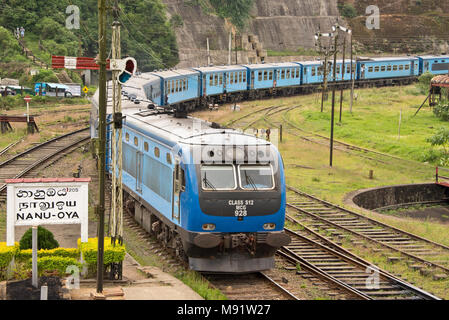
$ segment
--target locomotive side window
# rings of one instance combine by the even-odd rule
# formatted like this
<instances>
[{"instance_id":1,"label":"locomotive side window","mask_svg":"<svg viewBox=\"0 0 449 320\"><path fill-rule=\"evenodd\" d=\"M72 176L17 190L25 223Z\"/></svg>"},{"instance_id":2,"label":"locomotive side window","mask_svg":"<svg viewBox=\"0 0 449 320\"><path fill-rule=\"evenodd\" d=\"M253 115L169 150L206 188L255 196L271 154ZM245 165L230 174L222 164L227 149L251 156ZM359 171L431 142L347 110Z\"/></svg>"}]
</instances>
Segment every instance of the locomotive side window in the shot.
<instances>
[{"instance_id":1,"label":"locomotive side window","mask_svg":"<svg viewBox=\"0 0 449 320\"><path fill-rule=\"evenodd\" d=\"M240 187L245 190L268 190L274 188L274 177L273 170L271 165L239 165L239 173Z\"/></svg>"},{"instance_id":2,"label":"locomotive side window","mask_svg":"<svg viewBox=\"0 0 449 320\"><path fill-rule=\"evenodd\" d=\"M160 149L157 147L154 148L154 153L155 157L159 158L160 154Z\"/></svg>"},{"instance_id":3,"label":"locomotive side window","mask_svg":"<svg viewBox=\"0 0 449 320\"><path fill-rule=\"evenodd\" d=\"M126 133L125 135L125 139L128 143L129 141L129 133Z\"/></svg>"},{"instance_id":4,"label":"locomotive side window","mask_svg":"<svg viewBox=\"0 0 449 320\"><path fill-rule=\"evenodd\" d=\"M144 149L147 153L149 151L149 147L148 142L144 142Z\"/></svg>"},{"instance_id":5,"label":"locomotive side window","mask_svg":"<svg viewBox=\"0 0 449 320\"><path fill-rule=\"evenodd\" d=\"M236 182L236 178L235 174L234 165L203 165L201 168L201 184L203 190L235 190L237 187Z\"/></svg>"},{"instance_id":6,"label":"locomotive side window","mask_svg":"<svg viewBox=\"0 0 449 320\"><path fill-rule=\"evenodd\" d=\"M138 138L136 137L134 137L134 145L137 146L138 146Z\"/></svg>"},{"instance_id":7,"label":"locomotive side window","mask_svg":"<svg viewBox=\"0 0 449 320\"><path fill-rule=\"evenodd\" d=\"M168 164L172 164L171 155L172 154L168 153L166 155L166 160Z\"/></svg>"}]
</instances>

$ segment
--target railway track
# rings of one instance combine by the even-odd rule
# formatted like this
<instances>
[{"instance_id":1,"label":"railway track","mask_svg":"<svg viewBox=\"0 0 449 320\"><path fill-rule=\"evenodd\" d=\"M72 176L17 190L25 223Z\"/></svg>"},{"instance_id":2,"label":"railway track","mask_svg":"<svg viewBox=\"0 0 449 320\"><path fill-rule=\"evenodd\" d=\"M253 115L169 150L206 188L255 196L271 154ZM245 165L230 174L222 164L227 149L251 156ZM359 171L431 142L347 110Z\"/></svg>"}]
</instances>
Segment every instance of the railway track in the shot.
<instances>
[{"instance_id":1,"label":"railway track","mask_svg":"<svg viewBox=\"0 0 449 320\"><path fill-rule=\"evenodd\" d=\"M84 128L79 130L60 136L39 144L1 163L0 164L0 202L6 201L6 184L4 183L4 179L10 179L26 177L31 177L34 170L43 166L53 163L89 140L90 138L89 128Z\"/></svg>"},{"instance_id":2,"label":"railway track","mask_svg":"<svg viewBox=\"0 0 449 320\"><path fill-rule=\"evenodd\" d=\"M224 293L231 300L297 300L298 298L283 286L282 281L275 280L272 276L261 273L241 274L242 275L229 274L220 274L200 273L210 284ZM187 269L188 265L177 257L174 250L163 246L163 244L153 238L134 219L131 213L125 209L124 220L124 226L137 235L140 240L144 242L145 248L141 248L143 252L149 249L154 253L158 255L173 267Z\"/></svg>"},{"instance_id":3,"label":"railway track","mask_svg":"<svg viewBox=\"0 0 449 320\"><path fill-rule=\"evenodd\" d=\"M380 299L384 300L389 299L416 300L420 299L429 300L438 300L440 299L393 276L347 251L341 247L298 223L301 227L300 231L285 230L291 236L292 242L279 250L278 254L300 266L300 271L296 272L304 277L310 277L310 273L319 278L332 284L348 294L352 299L373 300Z\"/></svg>"},{"instance_id":4,"label":"railway track","mask_svg":"<svg viewBox=\"0 0 449 320\"><path fill-rule=\"evenodd\" d=\"M388 225L320 199L313 196L290 187L288 187L287 197L288 201L287 208L287 215L315 231L325 233L326 237L340 242L348 236L357 238L357 240L351 240L352 245L368 245L378 251L381 250L392 253L399 256L391 258L398 260L404 258L410 259L421 265L410 266L419 269L426 267L431 267L447 273L449 272L449 247L418 236Z\"/></svg>"}]
</instances>

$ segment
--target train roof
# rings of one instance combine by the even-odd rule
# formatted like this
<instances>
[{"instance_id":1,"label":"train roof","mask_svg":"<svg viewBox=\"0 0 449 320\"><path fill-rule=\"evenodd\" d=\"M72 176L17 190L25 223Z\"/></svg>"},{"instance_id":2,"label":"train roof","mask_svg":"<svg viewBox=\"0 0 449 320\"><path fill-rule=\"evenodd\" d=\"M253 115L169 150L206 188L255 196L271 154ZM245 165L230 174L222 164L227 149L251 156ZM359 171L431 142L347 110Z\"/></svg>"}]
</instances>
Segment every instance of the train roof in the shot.
<instances>
[{"instance_id":1,"label":"train roof","mask_svg":"<svg viewBox=\"0 0 449 320\"><path fill-rule=\"evenodd\" d=\"M221 66L215 66L201 67L193 68L193 69L204 73L215 72L234 71L242 71L246 70L245 67L238 65L225 65Z\"/></svg>"},{"instance_id":2,"label":"train roof","mask_svg":"<svg viewBox=\"0 0 449 320\"><path fill-rule=\"evenodd\" d=\"M286 67L297 68L299 65L295 63L287 62L282 62L280 63L274 63L254 64L247 64L242 66L249 68L250 69L271 69L281 67Z\"/></svg>"},{"instance_id":3,"label":"train roof","mask_svg":"<svg viewBox=\"0 0 449 320\"><path fill-rule=\"evenodd\" d=\"M194 75L199 75L199 72L192 69L179 69L175 70L167 70L154 72L150 73L159 77L163 79L167 79L180 77Z\"/></svg>"},{"instance_id":4,"label":"train roof","mask_svg":"<svg viewBox=\"0 0 449 320\"><path fill-rule=\"evenodd\" d=\"M269 145L270 143L265 140L257 138L255 136L243 133L233 129L214 128L212 123L204 120L192 117L182 118L176 118L169 114L157 113L152 110L144 110L137 108L126 110L122 113L126 116L125 123L136 130L171 147L177 144L201 145L205 144L210 145L244 145Z\"/></svg>"},{"instance_id":5,"label":"train roof","mask_svg":"<svg viewBox=\"0 0 449 320\"><path fill-rule=\"evenodd\" d=\"M380 62L397 61L404 61L409 60L407 61L413 60L417 60L417 57L407 56L404 56L400 57L389 57L371 58L367 58L367 60L363 60L363 62Z\"/></svg>"},{"instance_id":6,"label":"train roof","mask_svg":"<svg viewBox=\"0 0 449 320\"><path fill-rule=\"evenodd\" d=\"M300 64L304 66L321 66L323 61L297 61L296 63ZM341 59L337 59L337 64L339 64L343 62L343 60ZM350 61L349 59L345 59L345 64L348 63L350 63ZM353 63L357 62L355 61L357 60L352 60ZM333 62L332 58L329 62Z\"/></svg>"},{"instance_id":7,"label":"train roof","mask_svg":"<svg viewBox=\"0 0 449 320\"><path fill-rule=\"evenodd\" d=\"M417 58L426 59L434 59L449 58L449 55L420 55L422 56L417 56Z\"/></svg>"}]
</instances>

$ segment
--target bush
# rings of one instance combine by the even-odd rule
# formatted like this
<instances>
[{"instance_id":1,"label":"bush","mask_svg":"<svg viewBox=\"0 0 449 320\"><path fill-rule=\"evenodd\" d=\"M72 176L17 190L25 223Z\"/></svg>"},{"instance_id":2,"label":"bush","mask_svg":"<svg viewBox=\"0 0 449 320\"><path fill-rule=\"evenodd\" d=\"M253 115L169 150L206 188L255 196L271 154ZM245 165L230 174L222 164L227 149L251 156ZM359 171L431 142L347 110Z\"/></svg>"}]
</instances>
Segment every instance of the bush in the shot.
<instances>
[{"instance_id":1,"label":"bush","mask_svg":"<svg viewBox=\"0 0 449 320\"><path fill-rule=\"evenodd\" d=\"M350 18L354 18L358 16L357 11L352 4L346 3L342 5L337 6L339 7L340 13L343 17Z\"/></svg>"},{"instance_id":2,"label":"bush","mask_svg":"<svg viewBox=\"0 0 449 320\"><path fill-rule=\"evenodd\" d=\"M38 271L41 275L43 271L52 271L57 270L60 276L65 276L67 267L72 265L77 266L81 270L81 264L75 258L56 256L48 256L46 257L38 258L37 264L38 266ZM32 261L28 259L28 267L31 268Z\"/></svg>"},{"instance_id":3,"label":"bush","mask_svg":"<svg viewBox=\"0 0 449 320\"><path fill-rule=\"evenodd\" d=\"M449 121L449 103L443 103L441 102L435 106L433 110L433 113L439 118L440 118L445 121Z\"/></svg>"},{"instance_id":4,"label":"bush","mask_svg":"<svg viewBox=\"0 0 449 320\"><path fill-rule=\"evenodd\" d=\"M32 83L40 82L44 82L57 83L58 81L58 79L55 74L52 70L42 69L41 69L38 74L34 75L31 80Z\"/></svg>"},{"instance_id":5,"label":"bush","mask_svg":"<svg viewBox=\"0 0 449 320\"><path fill-rule=\"evenodd\" d=\"M45 250L47 249L42 249L38 251L38 258L45 257L66 257L76 259L78 259L80 255L78 249L76 248L54 248L56 249ZM17 252L16 257L17 261L20 262L26 262L30 259L32 258L32 249L28 249L24 250L21 250Z\"/></svg>"},{"instance_id":6,"label":"bush","mask_svg":"<svg viewBox=\"0 0 449 320\"><path fill-rule=\"evenodd\" d=\"M14 256L16 255L19 250L19 244L16 242L14 246L8 246L7 247L6 242L0 242L0 273L6 269L9 265Z\"/></svg>"},{"instance_id":7,"label":"bush","mask_svg":"<svg viewBox=\"0 0 449 320\"><path fill-rule=\"evenodd\" d=\"M59 244L57 240L55 240L53 234L48 230L40 226L38 228L38 249L51 249L58 248ZM22 237L20 241L20 250L32 249L32 228L29 228Z\"/></svg>"},{"instance_id":8,"label":"bush","mask_svg":"<svg viewBox=\"0 0 449 320\"><path fill-rule=\"evenodd\" d=\"M428 95L430 86L431 79L436 76L428 71L424 73L418 78L418 82L416 85L419 90L420 90L421 94Z\"/></svg>"},{"instance_id":9,"label":"bush","mask_svg":"<svg viewBox=\"0 0 449 320\"><path fill-rule=\"evenodd\" d=\"M95 272L97 265L97 258L98 238L89 238L87 243L81 243L81 239L78 239L78 247L82 255L83 259L87 264L89 273ZM110 237L105 237L104 242L104 264L105 266L112 263L119 263L123 261L126 253L125 247L122 245L116 244L116 247L112 246Z\"/></svg>"}]
</instances>

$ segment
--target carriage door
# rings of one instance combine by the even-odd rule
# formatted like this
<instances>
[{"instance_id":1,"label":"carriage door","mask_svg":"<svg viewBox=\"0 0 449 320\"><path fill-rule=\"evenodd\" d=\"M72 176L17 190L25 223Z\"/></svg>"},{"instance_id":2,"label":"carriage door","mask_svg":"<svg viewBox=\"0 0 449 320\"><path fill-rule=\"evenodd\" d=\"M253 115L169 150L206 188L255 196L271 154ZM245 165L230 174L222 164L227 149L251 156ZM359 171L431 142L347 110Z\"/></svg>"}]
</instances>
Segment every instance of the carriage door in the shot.
<instances>
[{"instance_id":1,"label":"carriage door","mask_svg":"<svg viewBox=\"0 0 449 320\"><path fill-rule=\"evenodd\" d=\"M181 167L180 163L180 159L176 157L175 160L175 165L173 173L173 181L172 204L172 219L175 220L180 221L180 205L181 207L180 200L180 196L182 191L184 191L184 172Z\"/></svg>"},{"instance_id":2,"label":"carriage door","mask_svg":"<svg viewBox=\"0 0 449 320\"><path fill-rule=\"evenodd\" d=\"M142 152L138 151L137 150L136 159L136 190L141 193L142 191L142 168L143 164L142 157L143 156Z\"/></svg>"},{"instance_id":3,"label":"carriage door","mask_svg":"<svg viewBox=\"0 0 449 320\"><path fill-rule=\"evenodd\" d=\"M365 79L365 64L362 64L361 67L361 78L364 79Z\"/></svg>"},{"instance_id":4,"label":"carriage door","mask_svg":"<svg viewBox=\"0 0 449 320\"><path fill-rule=\"evenodd\" d=\"M251 71L251 89L254 89L255 73L254 71Z\"/></svg>"}]
</instances>

